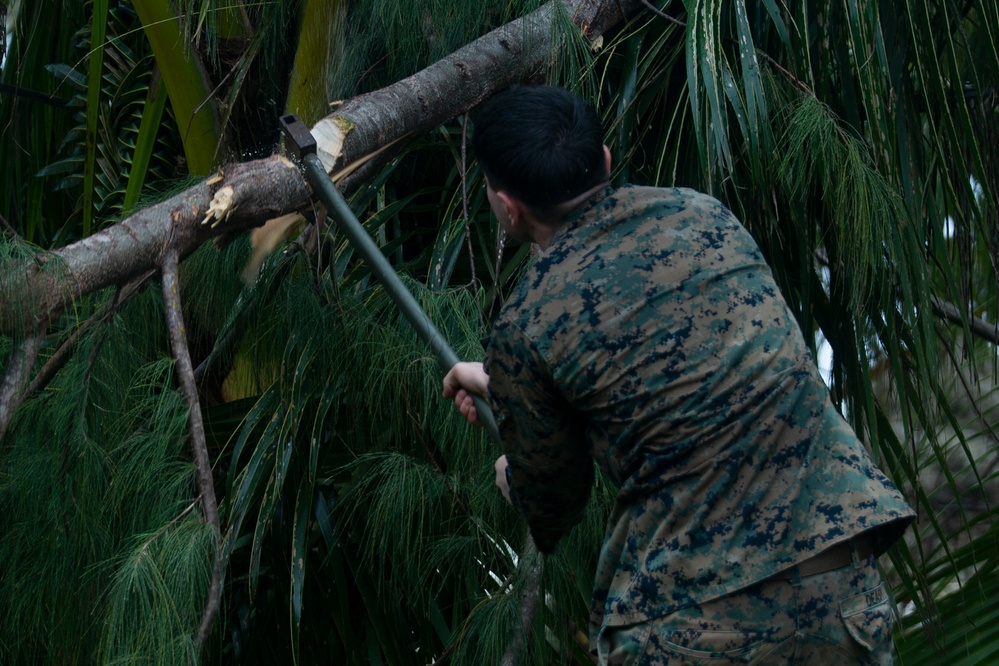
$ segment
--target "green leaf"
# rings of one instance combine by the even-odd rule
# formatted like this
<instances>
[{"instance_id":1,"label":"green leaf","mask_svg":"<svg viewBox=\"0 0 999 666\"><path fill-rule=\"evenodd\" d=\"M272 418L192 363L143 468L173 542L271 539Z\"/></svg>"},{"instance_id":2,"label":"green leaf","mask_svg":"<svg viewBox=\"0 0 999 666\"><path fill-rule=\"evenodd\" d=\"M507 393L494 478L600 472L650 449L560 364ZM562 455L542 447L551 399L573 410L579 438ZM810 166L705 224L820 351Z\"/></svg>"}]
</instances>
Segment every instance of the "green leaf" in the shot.
<instances>
[{"instance_id":1,"label":"green leaf","mask_svg":"<svg viewBox=\"0 0 999 666\"><path fill-rule=\"evenodd\" d=\"M142 117L133 151L130 170L122 206L126 210L131 209L137 202L144 186L150 162L155 148L157 136L160 130L162 117L168 95L165 86L159 85L150 90L143 107Z\"/></svg>"},{"instance_id":2,"label":"green leaf","mask_svg":"<svg viewBox=\"0 0 999 666\"><path fill-rule=\"evenodd\" d=\"M221 138L214 116L214 99L198 67L198 56L185 39L179 18L175 13L170 0L134 0L133 5L142 23L167 90L183 143L189 172L196 175L208 175L215 163Z\"/></svg>"},{"instance_id":3,"label":"green leaf","mask_svg":"<svg viewBox=\"0 0 999 666\"><path fill-rule=\"evenodd\" d=\"M299 651L306 569L306 558L308 551L306 540L309 528L313 502L313 484L307 479L300 483L294 509L294 520L290 567L291 575L291 603L292 651L297 664L299 659Z\"/></svg>"},{"instance_id":4,"label":"green leaf","mask_svg":"<svg viewBox=\"0 0 999 666\"><path fill-rule=\"evenodd\" d=\"M60 83L66 82L72 84L80 90L85 92L89 89L87 77L79 72L74 68L64 64L56 63L45 64L44 69L50 72L58 78Z\"/></svg>"},{"instance_id":5,"label":"green leaf","mask_svg":"<svg viewBox=\"0 0 999 666\"><path fill-rule=\"evenodd\" d=\"M86 122L83 194L83 212L82 233L84 237L90 235L94 219L94 187L98 145L97 128L99 115L101 110L101 99L104 61L106 27L108 18L108 0L93 0L93 15L91 21L91 37L89 57L89 65Z\"/></svg>"}]
</instances>

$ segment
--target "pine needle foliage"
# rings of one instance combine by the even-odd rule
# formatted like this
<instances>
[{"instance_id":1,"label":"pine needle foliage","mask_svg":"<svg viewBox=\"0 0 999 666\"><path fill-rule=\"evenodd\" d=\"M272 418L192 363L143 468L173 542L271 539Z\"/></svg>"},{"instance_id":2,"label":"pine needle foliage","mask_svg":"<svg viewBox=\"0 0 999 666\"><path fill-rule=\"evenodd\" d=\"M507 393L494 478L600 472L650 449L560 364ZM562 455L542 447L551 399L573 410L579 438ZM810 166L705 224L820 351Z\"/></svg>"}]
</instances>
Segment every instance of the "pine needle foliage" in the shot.
<instances>
[{"instance_id":1,"label":"pine needle foliage","mask_svg":"<svg viewBox=\"0 0 999 666\"><path fill-rule=\"evenodd\" d=\"M871 301L874 273L881 266L906 266L899 255L904 247L900 233L906 225L906 215L901 199L875 167L864 145L852 135L845 132L835 118L814 98L805 96L799 98L788 111L785 134L778 145L780 158L778 176L780 185L795 201L804 202L816 191L822 192L833 215L826 233L833 237L817 237L816 242L827 248L837 248L836 260L842 262L842 271L853 278L844 284L848 306L858 313L862 311L862 305ZM890 292L877 295L878 301L895 296Z\"/></svg>"},{"instance_id":2,"label":"pine needle foliage","mask_svg":"<svg viewBox=\"0 0 999 666\"><path fill-rule=\"evenodd\" d=\"M165 663L195 663L200 659L193 642L193 631L197 627L211 569L210 555L215 548L216 541L209 526L196 515L187 514L154 533L137 536L133 548L115 568L115 575L108 592L108 609L103 641L99 653L102 664Z\"/></svg>"},{"instance_id":3,"label":"pine needle foliage","mask_svg":"<svg viewBox=\"0 0 999 666\"><path fill-rule=\"evenodd\" d=\"M182 460L188 413L177 393L162 390L172 376L172 359L156 354L155 342L163 338L146 322L138 332L133 327L149 307L148 297L131 304L110 325L82 336L77 353L44 392L26 402L5 441L0 501L7 508L2 519L5 534L0 551L7 562L0 595L5 618L3 643L11 647L4 661L27 664L44 655L55 661L90 661L102 642L108 641L108 656L118 639L103 636L110 627L112 632L137 609L109 590L109 583L122 574L118 563L132 546L133 534L154 533L173 520L191 503L193 468ZM170 586L161 586L159 599L183 610L141 630L157 632L150 649L188 640L197 621L204 596ZM207 589L207 576L202 567L186 570L185 578L200 578L194 589ZM182 549L192 549L190 533L186 538L168 542ZM203 536L193 546L207 560ZM177 653L155 652L155 661Z\"/></svg>"},{"instance_id":4,"label":"pine needle foliage","mask_svg":"<svg viewBox=\"0 0 999 666\"><path fill-rule=\"evenodd\" d=\"M269 332L255 343L253 354L270 355L278 344L283 361L279 376L254 406L239 437L231 475L232 501L224 506L233 528L227 537L227 549L234 561L244 556L237 544L243 519L257 513L248 556L250 595L261 594L264 552L261 536L282 522L274 512L293 498L280 498L312 484L334 488L336 529L331 545L342 539L352 541L354 576L369 580L375 596L367 600L383 615L380 599L404 595L426 612L427 571L420 570L432 545L450 522L465 531L473 518L463 506L461 481L467 483L467 474L485 472L484 447L455 447L455 441L463 443L452 416L440 405L440 371L385 297L375 290L362 302L343 292L334 302L330 293L317 292L307 279L285 278L274 294L278 302L293 302L295 307L261 307L256 330ZM465 295L437 293L437 307L464 300L466 311L475 304ZM298 499L296 520L310 521L314 501ZM449 461L447 455L474 455L475 463ZM412 616L404 615L397 620L412 624ZM451 322L465 321L465 317L454 317L451 304ZM328 332L322 340L315 336L317 329ZM480 569L474 579L481 580L486 573ZM461 340L445 327L452 341ZM248 436L262 427L261 435Z\"/></svg>"},{"instance_id":5,"label":"pine needle foliage","mask_svg":"<svg viewBox=\"0 0 999 666\"><path fill-rule=\"evenodd\" d=\"M382 87L407 76L451 53L480 35L513 19L536 9L543 4L542 0L516 0L501 2L450 2L446 0L417 0L410 2L396 2L392 0L360 0L349 3L347 20L346 45L343 61L335 64L336 69L331 77L330 99L339 99Z\"/></svg>"}]
</instances>

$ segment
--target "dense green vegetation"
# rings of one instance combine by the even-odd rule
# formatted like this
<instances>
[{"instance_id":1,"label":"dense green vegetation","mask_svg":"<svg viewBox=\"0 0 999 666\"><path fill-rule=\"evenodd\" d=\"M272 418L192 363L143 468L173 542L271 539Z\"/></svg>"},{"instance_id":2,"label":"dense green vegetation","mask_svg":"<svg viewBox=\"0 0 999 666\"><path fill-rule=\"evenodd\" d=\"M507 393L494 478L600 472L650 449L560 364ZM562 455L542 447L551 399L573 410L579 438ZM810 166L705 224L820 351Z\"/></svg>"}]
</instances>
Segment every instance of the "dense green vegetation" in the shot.
<instances>
[{"instance_id":1,"label":"dense green vegetation","mask_svg":"<svg viewBox=\"0 0 999 666\"><path fill-rule=\"evenodd\" d=\"M111 289L85 297L50 327L36 370L69 347L68 361L22 405L0 448L0 663L496 663L514 636L533 559L517 560L526 529L492 487L493 446L440 399L438 367L335 231L310 227L265 260L256 279L242 280L250 241L205 246L182 264L182 294L222 518L221 541L202 520L187 437L187 407L178 393L157 277L135 292ZM696 187L725 200L756 236L807 338L824 339L832 349L830 385L838 405L920 513L918 525L883 559L905 617L898 635L902 663L957 663L987 663L999 649L995 407L996 336L999 244L999 8L989 0L896 3L657 0L590 50L566 19L559 23L561 44L543 78L592 98L603 116L618 181ZM314 124L334 101L388 85L542 3L537 0L474 2L362 0L50 0L34 3L3 0L9 43L0 78L0 266L78 240L191 183L224 162L271 154L278 144L277 117L290 110ZM409 143L350 202L462 358L480 357L491 317L529 258L529 248L505 246L489 213L480 173L464 146L471 120L461 116ZM546 563L540 583L545 595L528 636L533 663L586 663L585 632L592 571L613 489L601 481L586 519ZM209 642L199 651L194 642L217 552L225 563L222 609ZM15 358L17 339L0 336L0 361Z\"/></svg>"}]
</instances>

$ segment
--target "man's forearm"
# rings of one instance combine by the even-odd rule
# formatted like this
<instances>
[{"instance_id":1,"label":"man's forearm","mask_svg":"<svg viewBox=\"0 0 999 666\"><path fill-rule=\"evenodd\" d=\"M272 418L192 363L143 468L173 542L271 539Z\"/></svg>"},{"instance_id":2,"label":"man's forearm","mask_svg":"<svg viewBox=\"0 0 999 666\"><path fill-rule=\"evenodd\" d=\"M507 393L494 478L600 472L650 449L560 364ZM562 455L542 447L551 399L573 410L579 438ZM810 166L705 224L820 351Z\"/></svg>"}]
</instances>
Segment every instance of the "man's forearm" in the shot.
<instances>
[{"instance_id":1,"label":"man's forearm","mask_svg":"<svg viewBox=\"0 0 999 666\"><path fill-rule=\"evenodd\" d=\"M558 471L549 469L549 473L527 475L525 467L520 467L513 463L507 467L504 474L508 489L508 499L527 522L539 551L549 553L553 551L557 542L582 519L588 502L594 474L592 461L587 455L582 465L571 471L564 468Z\"/></svg>"}]
</instances>

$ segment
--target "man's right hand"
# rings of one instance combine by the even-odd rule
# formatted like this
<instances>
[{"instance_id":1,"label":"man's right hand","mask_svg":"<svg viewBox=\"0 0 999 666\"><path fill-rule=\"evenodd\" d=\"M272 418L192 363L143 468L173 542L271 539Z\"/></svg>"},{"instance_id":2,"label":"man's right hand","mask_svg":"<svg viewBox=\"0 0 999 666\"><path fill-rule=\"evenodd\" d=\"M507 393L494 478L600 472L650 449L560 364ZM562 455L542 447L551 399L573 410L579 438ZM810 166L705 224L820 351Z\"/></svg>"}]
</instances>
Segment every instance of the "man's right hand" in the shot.
<instances>
[{"instance_id":1,"label":"man's right hand","mask_svg":"<svg viewBox=\"0 0 999 666\"><path fill-rule=\"evenodd\" d=\"M482 362L459 362L452 367L443 380L443 398L448 399L453 399L461 414L473 425L480 425L472 394L478 395L484 399L488 393L489 377L484 371Z\"/></svg>"}]
</instances>

